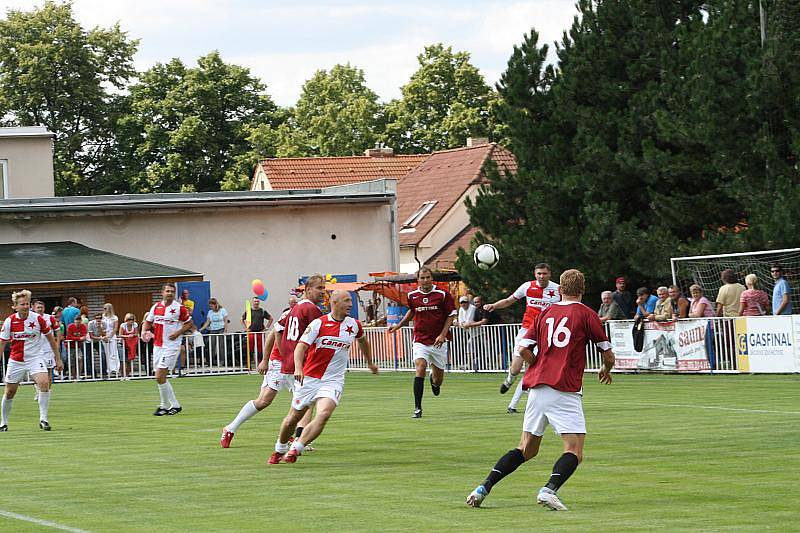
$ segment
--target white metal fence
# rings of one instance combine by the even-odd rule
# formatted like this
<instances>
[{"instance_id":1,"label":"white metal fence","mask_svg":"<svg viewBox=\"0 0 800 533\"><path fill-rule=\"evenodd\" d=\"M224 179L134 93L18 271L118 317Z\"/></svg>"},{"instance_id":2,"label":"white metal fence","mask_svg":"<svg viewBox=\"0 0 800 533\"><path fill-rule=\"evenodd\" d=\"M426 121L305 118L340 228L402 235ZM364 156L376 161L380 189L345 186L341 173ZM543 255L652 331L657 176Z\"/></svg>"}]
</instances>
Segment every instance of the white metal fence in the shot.
<instances>
[{"instance_id":1,"label":"white metal fence","mask_svg":"<svg viewBox=\"0 0 800 533\"><path fill-rule=\"evenodd\" d=\"M261 356L258 346L263 340L263 335L237 333L185 336L181 358L174 372L189 376L244 373L254 371ZM62 357L65 367L63 374L55 376L55 381L143 378L152 377L152 344L136 342L134 354L119 339L117 347L119 371L109 375L109 371L116 366L105 345L99 342L62 343ZM507 369L513 354L514 340L520 324L503 324L470 329L453 328L449 351L448 372L501 372ZM381 370L389 371L410 371L415 368L412 354L413 332L410 326L390 335L385 327L364 329L372 348L373 358ZM707 336L713 348L714 363L710 372L738 372L735 321L730 318L711 318ZM601 364L601 358L595 346L591 345L586 348L586 371L597 371ZM355 345L351 353L350 368L355 370L366 369L366 360ZM617 330L629 336L634 321L617 321ZM0 365L4 377L8 356L6 352Z\"/></svg>"}]
</instances>

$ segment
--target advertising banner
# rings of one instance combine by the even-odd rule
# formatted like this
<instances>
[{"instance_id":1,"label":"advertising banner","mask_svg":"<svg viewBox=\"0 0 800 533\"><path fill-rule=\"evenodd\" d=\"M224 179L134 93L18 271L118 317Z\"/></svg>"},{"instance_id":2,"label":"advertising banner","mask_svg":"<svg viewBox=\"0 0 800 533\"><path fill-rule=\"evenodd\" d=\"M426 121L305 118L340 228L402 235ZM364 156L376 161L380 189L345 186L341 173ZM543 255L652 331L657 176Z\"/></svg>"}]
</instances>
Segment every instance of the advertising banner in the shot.
<instances>
[{"instance_id":1,"label":"advertising banner","mask_svg":"<svg viewBox=\"0 0 800 533\"><path fill-rule=\"evenodd\" d=\"M709 351L713 349L713 343L707 342L710 329L709 319L693 319L676 322L645 322L644 344L641 352L635 352L632 333L633 321L609 321L612 348L616 357L616 368L631 370L650 370L688 372L707 371L711 369L709 362Z\"/></svg>"},{"instance_id":2,"label":"advertising banner","mask_svg":"<svg viewBox=\"0 0 800 533\"><path fill-rule=\"evenodd\" d=\"M794 316L780 316L738 317L735 324L737 357L738 368L740 372L763 373L770 373L793 372L797 370L796 361L796 321Z\"/></svg>"}]
</instances>

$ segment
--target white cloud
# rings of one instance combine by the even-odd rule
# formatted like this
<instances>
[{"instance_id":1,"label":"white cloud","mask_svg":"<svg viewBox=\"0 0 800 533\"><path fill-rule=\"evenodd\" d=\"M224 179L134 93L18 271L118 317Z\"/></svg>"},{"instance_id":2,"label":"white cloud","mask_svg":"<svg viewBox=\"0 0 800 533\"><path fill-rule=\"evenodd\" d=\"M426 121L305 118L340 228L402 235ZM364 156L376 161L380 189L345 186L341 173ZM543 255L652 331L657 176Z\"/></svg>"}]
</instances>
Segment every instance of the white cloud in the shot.
<instances>
[{"instance_id":1,"label":"white cloud","mask_svg":"<svg viewBox=\"0 0 800 533\"><path fill-rule=\"evenodd\" d=\"M417 68L416 57L427 43L441 42L471 53L473 64L479 67L489 83L493 84L504 69L512 48L533 25L540 34L540 43L556 41L570 24L575 13L574 0L440 0L436 1L410 0L401 3L388 0L354 1L297 1L293 4L284 1L230 0L224 2L207 0L73 0L76 18L86 27L109 26L119 21L122 29L142 41L134 63L140 70L177 56L189 64L213 49L219 49L225 60L246 66L268 84L268 90L278 104L291 105L296 101L302 85L316 70L347 62L364 69L368 84L384 101L399 96L399 89ZM29 0L0 0L0 8L30 9L34 3Z\"/></svg>"}]
</instances>

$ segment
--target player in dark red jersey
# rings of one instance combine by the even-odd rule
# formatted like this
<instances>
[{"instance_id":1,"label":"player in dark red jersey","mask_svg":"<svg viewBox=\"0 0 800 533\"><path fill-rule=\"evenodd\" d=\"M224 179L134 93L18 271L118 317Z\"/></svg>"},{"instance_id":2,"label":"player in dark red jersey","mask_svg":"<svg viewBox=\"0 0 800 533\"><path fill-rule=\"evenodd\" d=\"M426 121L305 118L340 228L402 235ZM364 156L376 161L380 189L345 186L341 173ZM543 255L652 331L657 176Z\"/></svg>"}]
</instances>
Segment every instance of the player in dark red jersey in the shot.
<instances>
[{"instance_id":1,"label":"player in dark red jersey","mask_svg":"<svg viewBox=\"0 0 800 533\"><path fill-rule=\"evenodd\" d=\"M422 418L422 402L425 376L428 364L431 365L430 383L433 394L438 397L443 380L448 354L448 341L451 337L450 328L457 315L455 304L450 293L434 287L432 270L422 266L417 275L419 288L408 294L409 311L398 324L389 328L388 332L396 332L413 318L414 328L413 356L416 370L413 387L415 406L412 418Z\"/></svg>"},{"instance_id":2,"label":"player in dark red jersey","mask_svg":"<svg viewBox=\"0 0 800 533\"><path fill-rule=\"evenodd\" d=\"M38 401L40 413L40 428L47 431L51 430L48 419L48 412L50 396L50 382L46 359L47 355L42 350L43 336L54 356L54 367L60 372L63 366L50 324L40 315L30 311L30 291L22 290L12 294L12 300L15 313L7 317L0 328L0 356L4 354L6 342L11 341L11 353L5 373L5 388L0 411L0 431L8 431L8 422L13 400L19 385L29 375L39 387Z\"/></svg>"},{"instance_id":3,"label":"player in dark red jersey","mask_svg":"<svg viewBox=\"0 0 800 533\"><path fill-rule=\"evenodd\" d=\"M529 365L523 380L523 387L529 391L520 444L500 458L484 482L469 494L466 504L478 508L494 486L522 464L537 455L545 428L549 423L564 442L564 452L554 465L550 479L537 495L537 503L552 510L568 510L557 496L557 491L575 471L582 458L586 430L581 398L586 346L593 341L602 352L603 364L599 373L600 382L608 385L612 380L610 372L615 361L610 342L596 313L580 302L585 289L584 276L579 270L566 270L560 277L562 302L553 304L539 315L521 342L521 355Z\"/></svg>"}]
</instances>

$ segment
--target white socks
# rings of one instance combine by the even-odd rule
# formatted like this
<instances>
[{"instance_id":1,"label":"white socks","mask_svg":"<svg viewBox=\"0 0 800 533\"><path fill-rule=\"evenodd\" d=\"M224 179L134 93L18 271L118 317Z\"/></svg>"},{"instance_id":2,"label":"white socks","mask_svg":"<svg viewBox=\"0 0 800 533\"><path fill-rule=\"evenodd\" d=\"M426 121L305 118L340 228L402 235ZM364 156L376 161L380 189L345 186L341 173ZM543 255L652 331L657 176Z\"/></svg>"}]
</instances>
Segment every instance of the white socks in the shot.
<instances>
[{"instance_id":1,"label":"white socks","mask_svg":"<svg viewBox=\"0 0 800 533\"><path fill-rule=\"evenodd\" d=\"M290 449L293 450L299 454L301 454L305 450L305 446L299 439L295 439L292 444Z\"/></svg>"},{"instance_id":2,"label":"white socks","mask_svg":"<svg viewBox=\"0 0 800 533\"><path fill-rule=\"evenodd\" d=\"M522 381L520 381L508 406L508 408L512 409L516 409L517 406L521 398L523 392L522 385Z\"/></svg>"},{"instance_id":3,"label":"white socks","mask_svg":"<svg viewBox=\"0 0 800 533\"><path fill-rule=\"evenodd\" d=\"M8 421L9 415L11 411L13 399L7 399L4 394L2 398L1 411L2 416L0 419L0 425L7 425Z\"/></svg>"},{"instance_id":4,"label":"white socks","mask_svg":"<svg viewBox=\"0 0 800 533\"><path fill-rule=\"evenodd\" d=\"M168 407L181 407L178 401L175 396L174 391L169 381L168 381L163 384L157 384L159 390L160 398L160 408L168 409Z\"/></svg>"},{"instance_id":5,"label":"white socks","mask_svg":"<svg viewBox=\"0 0 800 533\"><path fill-rule=\"evenodd\" d=\"M38 400L40 415L40 421L48 421L48 411L51 392L50 391L44 392L40 391L38 395Z\"/></svg>"},{"instance_id":6,"label":"white socks","mask_svg":"<svg viewBox=\"0 0 800 533\"><path fill-rule=\"evenodd\" d=\"M288 443L282 443L278 440L277 439L275 446L275 451L279 453L284 454L289 451L289 447Z\"/></svg>"},{"instance_id":7,"label":"white socks","mask_svg":"<svg viewBox=\"0 0 800 533\"><path fill-rule=\"evenodd\" d=\"M229 431L234 433L238 430L239 426L259 412L254 403L255 402L251 400L243 406L238 414L235 418L226 428Z\"/></svg>"}]
</instances>

